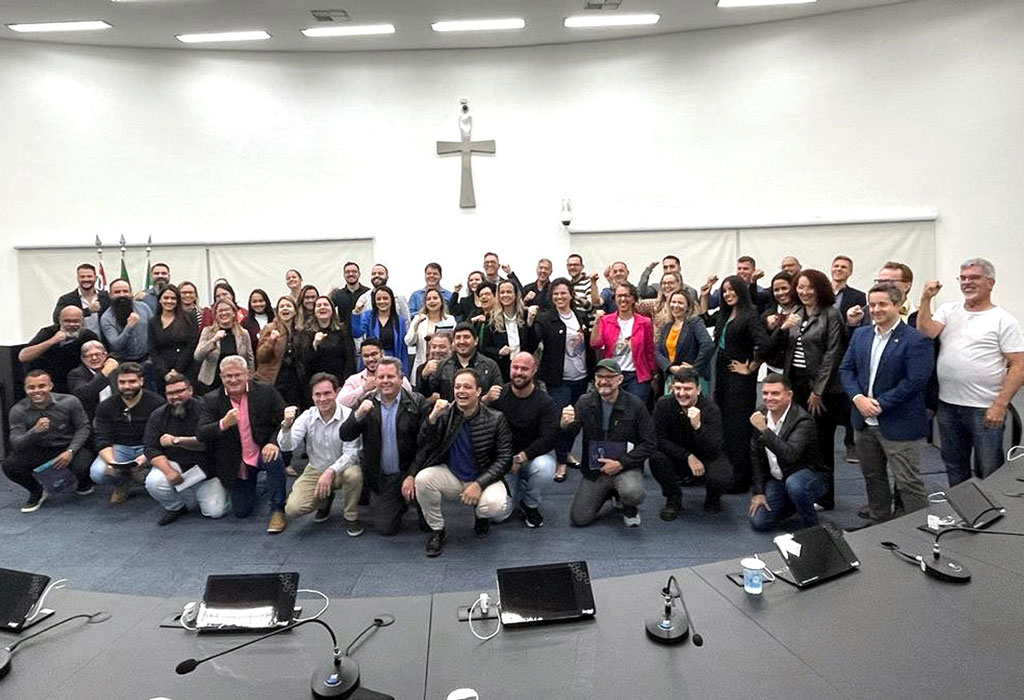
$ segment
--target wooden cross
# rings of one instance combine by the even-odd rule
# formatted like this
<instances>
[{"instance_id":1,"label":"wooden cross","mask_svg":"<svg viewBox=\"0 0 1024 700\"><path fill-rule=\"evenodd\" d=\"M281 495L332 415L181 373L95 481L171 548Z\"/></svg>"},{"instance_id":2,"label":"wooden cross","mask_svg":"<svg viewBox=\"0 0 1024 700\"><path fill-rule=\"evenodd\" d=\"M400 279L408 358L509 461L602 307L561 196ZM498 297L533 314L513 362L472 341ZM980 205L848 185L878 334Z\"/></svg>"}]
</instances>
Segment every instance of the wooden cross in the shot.
<instances>
[{"instance_id":1,"label":"wooden cross","mask_svg":"<svg viewBox=\"0 0 1024 700\"><path fill-rule=\"evenodd\" d=\"M479 141L471 141L472 123L472 117L468 114L469 108L466 100L461 100L461 107L462 114L459 119L461 142L438 141L436 145L438 155L444 155L461 154L461 175L460 208L475 208L476 205L471 166L472 153L495 154L496 147L494 140Z\"/></svg>"}]
</instances>

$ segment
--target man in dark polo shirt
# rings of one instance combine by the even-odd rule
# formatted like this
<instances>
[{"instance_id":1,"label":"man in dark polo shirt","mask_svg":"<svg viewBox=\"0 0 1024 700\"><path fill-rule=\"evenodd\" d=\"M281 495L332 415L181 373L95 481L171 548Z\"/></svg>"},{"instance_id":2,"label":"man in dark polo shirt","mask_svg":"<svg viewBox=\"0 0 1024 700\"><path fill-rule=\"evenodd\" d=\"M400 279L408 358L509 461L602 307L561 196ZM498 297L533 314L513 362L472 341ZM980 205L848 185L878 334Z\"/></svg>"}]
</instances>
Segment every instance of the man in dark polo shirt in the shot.
<instances>
[{"instance_id":1,"label":"man in dark polo shirt","mask_svg":"<svg viewBox=\"0 0 1024 700\"><path fill-rule=\"evenodd\" d=\"M92 331L83 328L83 313L81 308L74 306L67 306L60 310L58 323L41 328L28 344L19 351L17 360L30 369L44 369L49 373L54 384L54 389L59 393L69 393L68 384L68 374L79 365L82 346L87 342L99 340L98 335Z\"/></svg>"}]
</instances>

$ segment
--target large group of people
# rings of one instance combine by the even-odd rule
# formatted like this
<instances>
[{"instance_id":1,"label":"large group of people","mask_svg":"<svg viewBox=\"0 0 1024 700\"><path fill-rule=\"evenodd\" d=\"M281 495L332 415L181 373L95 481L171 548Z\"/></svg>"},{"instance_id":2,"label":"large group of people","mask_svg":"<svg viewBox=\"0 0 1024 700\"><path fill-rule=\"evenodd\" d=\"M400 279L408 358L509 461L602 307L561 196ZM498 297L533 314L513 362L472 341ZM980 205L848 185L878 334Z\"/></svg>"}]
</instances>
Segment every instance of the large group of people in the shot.
<instances>
[{"instance_id":1,"label":"large group of people","mask_svg":"<svg viewBox=\"0 0 1024 700\"><path fill-rule=\"evenodd\" d=\"M406 296L393 291L386 265L374 264L365 286L357 263L344 263L341 284L324 295L293 269L285 273L286 292L274 302L264 289L253 289L243 306L228 280L217 280L210 307L200 308L195 284L174 280L167 264L152 265L153 287L134 294L128 279L116 279L100 291L93 265L78 266L76 288L58 299L51 319L20 352L26 397L10 410L11 446L2 471L29 494L21 512L34 513L54 490L73 487L81 497L108 483L110 503L122 503L139 484L164 508L158 524L169 525L192 510L210 518L249 517L258 506L257 477L262 470L270 502L269 533L310 512L317 523L328 520L338 492L348 536L363 535L358 506L369 505L379 534L395 535L409 510L417 514L429 557L440 554L446 541L445 501L473 507L477 537L517 512L527 527L541 527L544 494L573 468L581 472L568 517L574 526L588 526L612 505L628 528L640 526L647 465L665 498L659 517L671 522L683 508L683 487L703 487L705 512L719 513L723 494L749 493L749 524L760 531L794 518L807 527L835 505L836 430L845 426L845 457L861 467L867 500L859 515L878 522L927 504L921 474L922 446L935 416L949 484L988 474L1002 463L1003 425L1010 402L1024 379L1024 336L1016 319L992 302L995 268L983 258L965 260L958 276L962 300L931 308L941 283L925 282L915 310L909 296L914 273L902 262L885 262L867 293L848 286L854 260L836 255L829 272L803 268L795 256L785 256L767 288L758 284L765 276L750 256L739 257L734 274L690 287L675 254L647 266L635 286L624 261L589 275L579 254L571 254L559 278L550 259L538 261L535 281L526 284L491 251L464 283L445 290L441 264L426 264L423 287ZM301 474L291 468L293 454L307 460ZM662 276L656 285L649 278L660 263Z\"/></svg>"}]
</instances>

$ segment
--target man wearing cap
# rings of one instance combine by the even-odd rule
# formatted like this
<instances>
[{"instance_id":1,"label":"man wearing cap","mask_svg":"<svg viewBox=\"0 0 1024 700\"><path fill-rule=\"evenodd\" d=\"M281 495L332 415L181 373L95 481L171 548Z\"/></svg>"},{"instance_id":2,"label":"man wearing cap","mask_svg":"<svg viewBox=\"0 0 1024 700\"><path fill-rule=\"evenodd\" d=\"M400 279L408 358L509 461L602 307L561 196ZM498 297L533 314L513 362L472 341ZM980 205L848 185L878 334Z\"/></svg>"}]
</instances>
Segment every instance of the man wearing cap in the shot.
<instances>
[{"instance_id":1,"label":"man wearing cap","mask_svg":"<svg viewBox=\"0 0 1024 700\"><path fill-rule=\"evenodd\" d=\"M563 409L560 422L562 429L573 435L583 428L583 451L582 478L569 511L571 523L576 526L586 526L595 520L604 503L616 494L623 508L623 519L626 527L637 527L641 523L638 506L645 498L642 477L644 461L655 453L656 435L653 421L641 400L621 390L622 370L616 361L610 358L598 361L594 381L596 388L579 399L574 407L569 405Z\"/></svg>"}]
</instances>

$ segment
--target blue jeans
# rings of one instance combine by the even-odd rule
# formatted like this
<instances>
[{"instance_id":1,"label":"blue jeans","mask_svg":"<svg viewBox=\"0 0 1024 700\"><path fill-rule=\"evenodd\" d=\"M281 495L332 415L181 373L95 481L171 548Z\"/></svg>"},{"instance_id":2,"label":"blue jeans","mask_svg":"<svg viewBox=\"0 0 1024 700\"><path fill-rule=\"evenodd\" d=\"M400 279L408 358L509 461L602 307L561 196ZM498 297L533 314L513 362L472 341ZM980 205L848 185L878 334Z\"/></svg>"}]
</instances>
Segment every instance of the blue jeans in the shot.
<instances>
[{"instance_id":1,"label":"blue jeans","mask_svg":"<svg viewBox=\"0 0 1024 700\"><path fill-rule=\"evenodd\" d=\"M637 397L646 404L650 393L650 381L639 382L635 371L623 372L622 390Z\"/></svg>"},{"instance_id":2,"label":"blue jeans","mask_svg":"<svg viewBox=\"0 0 1024 700\"><path fill-rule=\"evenodd\" d=\"M553 453L548 452L522 464L516 473L509 472L505 476L505 481L509 491L508 502L505 512L499 520L506 520L520 501L524 506L532 508L539 507L543 493L552 481L555 473L556 463Z\"/></svg>"},{"instance_id":3,"label":"blue jeans","mask_svg":"<svg viewBox=\"0 0 1024 700\"><path fill-rule=\"evenodd\" d=\"M261 454L258 463L258 467L247 466L247 479L236 479L230 493L233 512L237 518L246 518L254 511L259 499L257 491L257 478L259 469L266 472L266 489L270 495L270 506L271 512L284 511L285 501L286 480L284 470L284 463L280 455L270 462L265 462Z\"/></svg>"},{"instance_id":4,"label":"blue jeans","mask_svg":"<svg viewBox=\"0 0 1024 700\"><path fill-rule=\"evenodd\" d=\"M989 428L984 426L984 416L986 409L949 404L940 401L937 414L941 443L941 456L946 468L950 487L972 478L971 452L973 447L974 457L973 473L984 479L1003 464L1003 427Z\"/></svg>"},{"instance_id":5,"label":"blue jeans","mask_svg":"<svg viewBox=\"0 0 1024 700\"><path fill-rule=\"evenodd\" d=\"M97 456L93 461L90 467L90 477L95 484L101 484L107 482L114 482L119 483L124 479L122 474L112 475L107 472L107 464L101 457ZM115 444L111 446L113 450L114 462L126 462L131 461L144 452L144 445L131 446Z\"/></svg>"},{"instance_id":6,"label":"blue jeans","mask_svg":"<svg viewBox=\"0 0 1024 700\"><path fill-rule=\"evenodd\" d=\"M765 484L765 498L769 509L761 507L750 518L751 525L755 531L764 531L772 528L795 513L799 516L801 527L810 527L819 523L813 504L828 492L828 475L805 468L792 473L784 482L771 477Z\"/></svg>"},{"instance_id":7,"label":"blue jeans","mask_svg":"<svg viewBox=\"0 0 1024 700\"><path fill-rule=\"evenodd\" d=\"M587 378L577 380L567 380L555 385L548 385L547 389L549 394L555 403L560 415L562 409L569 405L575 405L576 401L587 391ZM558 464L565 464L572 446L575 437L567 437L566 432L559 430L556 442L556 458Z\"/></svg>"}]
</instances>

